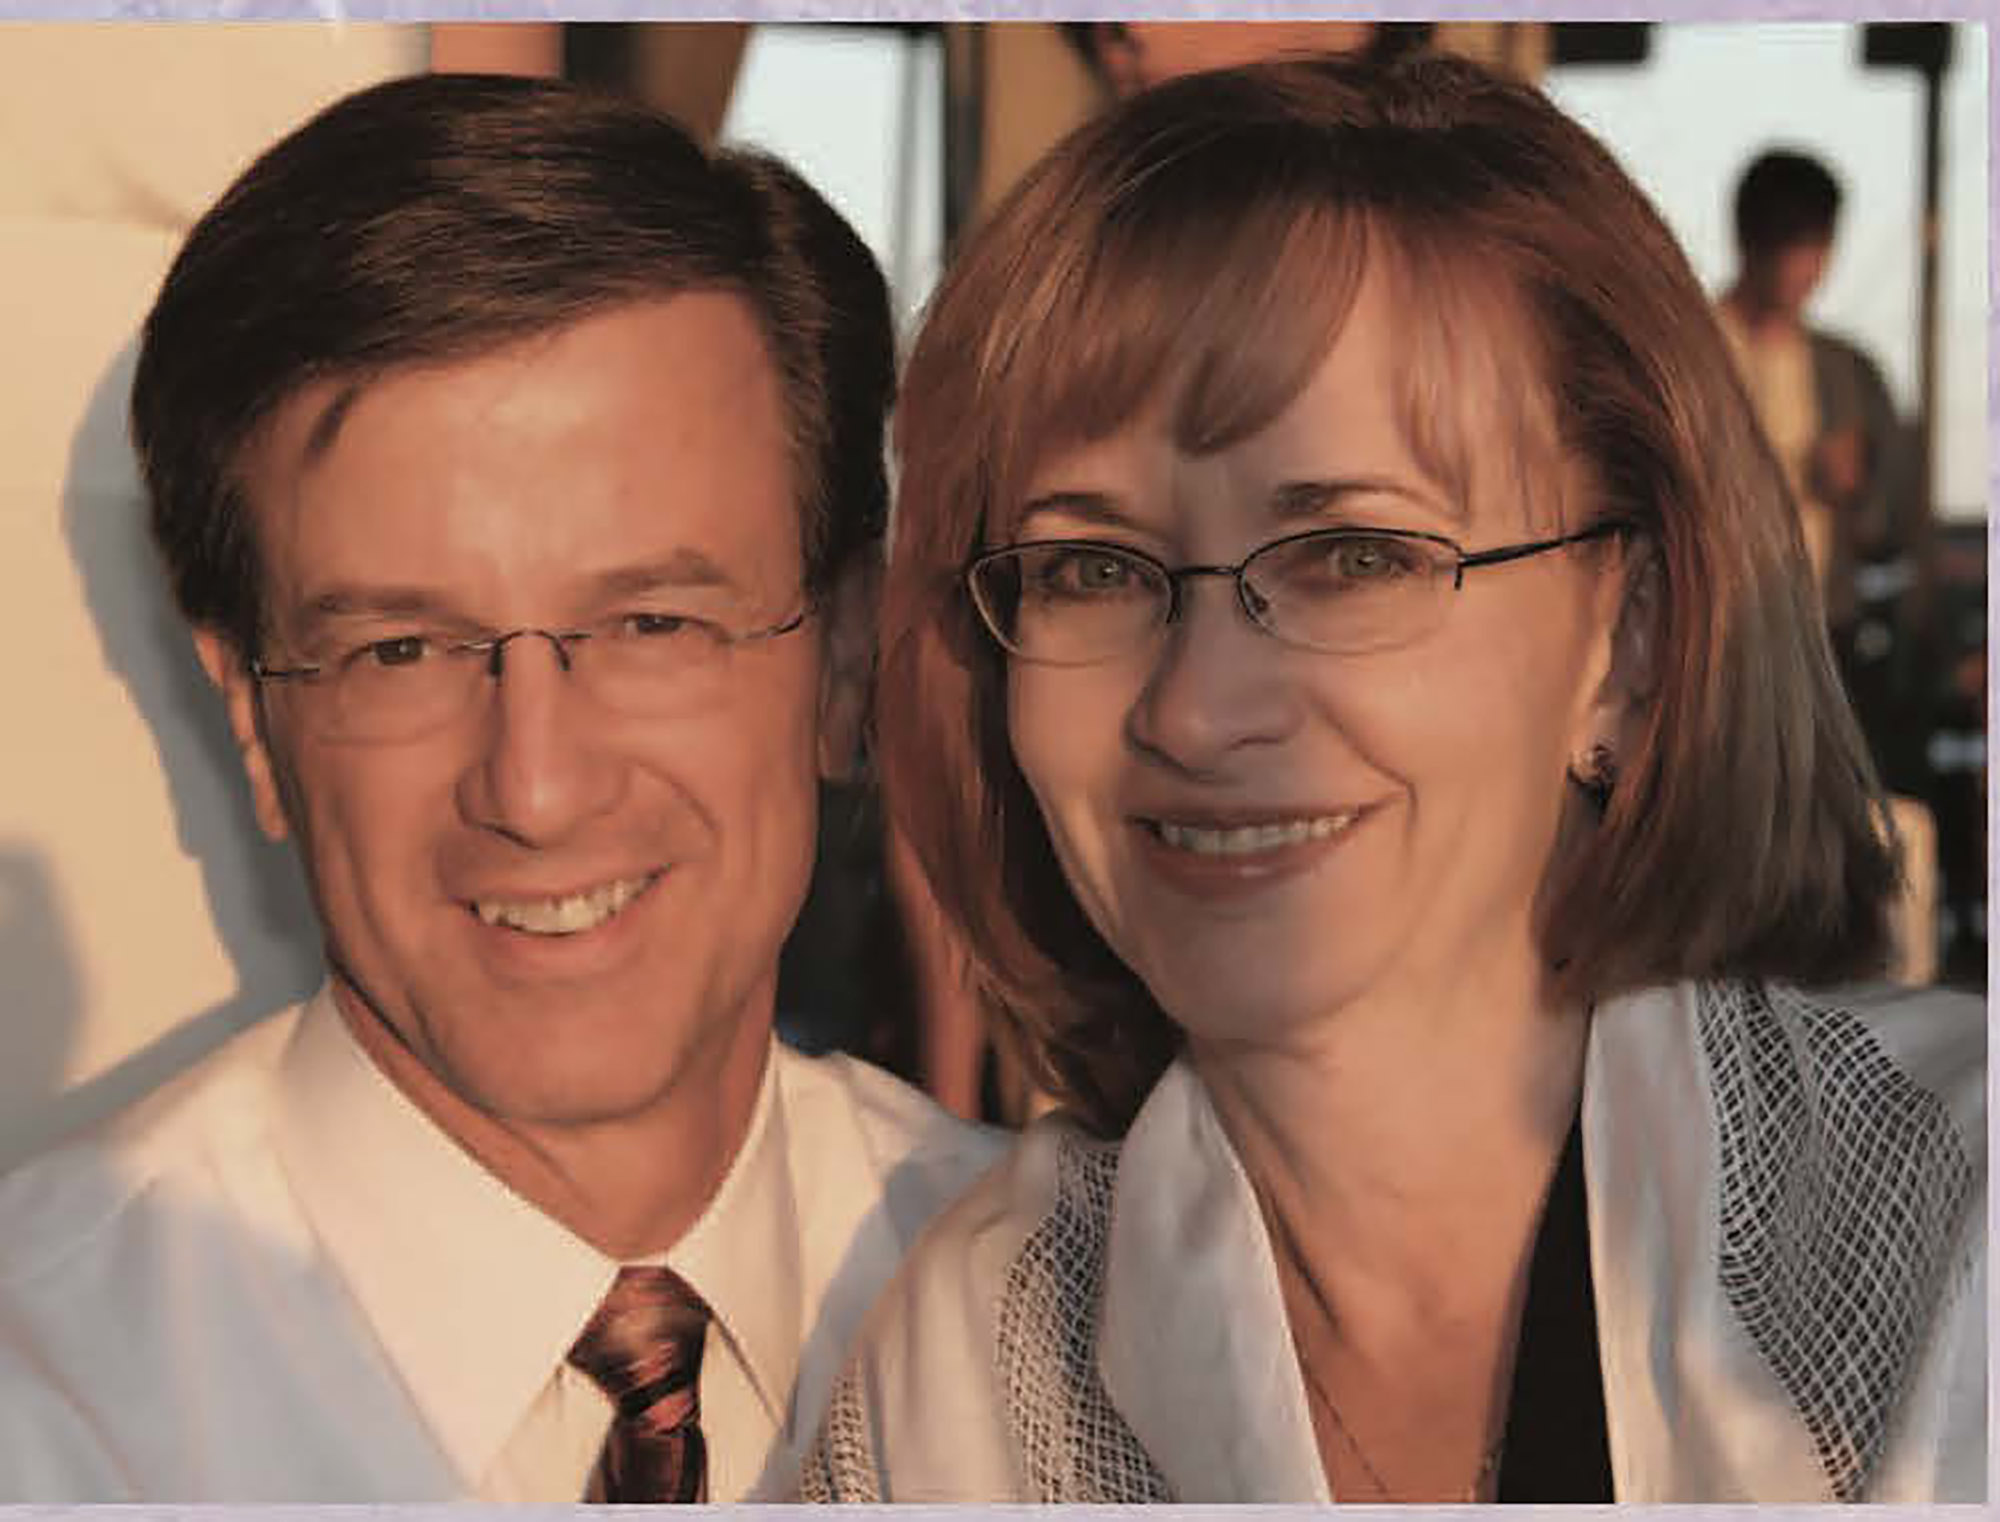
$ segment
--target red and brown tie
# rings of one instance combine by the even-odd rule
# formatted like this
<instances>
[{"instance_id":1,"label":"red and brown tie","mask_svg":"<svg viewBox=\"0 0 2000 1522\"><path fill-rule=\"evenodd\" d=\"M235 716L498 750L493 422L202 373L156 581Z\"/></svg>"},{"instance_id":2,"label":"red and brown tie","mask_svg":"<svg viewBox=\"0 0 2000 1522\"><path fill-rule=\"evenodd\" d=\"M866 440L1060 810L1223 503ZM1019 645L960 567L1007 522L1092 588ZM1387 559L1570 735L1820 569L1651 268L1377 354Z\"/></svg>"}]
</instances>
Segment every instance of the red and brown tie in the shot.
<instances>
[{"instance_id":1,"label":"red and brown tie","mask_svg":"<svg viewBox=\"0 0 2000 1522\"><path fill-rule=\"evenodd\" d=\"M644 1266L621 1268L610 1291L568 1355L570 1362L590 1377L613 1401L616 1411L584 1499L594 1502L704 1502L707 1498L706 1449L699 1421L698 1377L710 1310L700 1296L670 1268Z\"/></svg>"}]
</instances>

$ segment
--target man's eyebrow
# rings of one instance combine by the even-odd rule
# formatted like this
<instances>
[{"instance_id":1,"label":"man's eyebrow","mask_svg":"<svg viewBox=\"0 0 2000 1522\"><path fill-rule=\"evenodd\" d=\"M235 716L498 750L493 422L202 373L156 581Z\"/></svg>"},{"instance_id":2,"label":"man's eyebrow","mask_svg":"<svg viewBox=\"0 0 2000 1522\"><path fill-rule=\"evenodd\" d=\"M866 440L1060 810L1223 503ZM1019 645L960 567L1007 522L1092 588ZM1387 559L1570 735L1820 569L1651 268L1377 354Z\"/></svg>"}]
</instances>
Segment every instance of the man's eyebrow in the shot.
<instances>
[{"instance_id":1,"label":"man's eyebrow","mask_svg":"<svg viewBox=\"0 0 2000 1522\"><path fill-rule=\"evenodd\" d=\"M658 559L612 569L597 576L590 583L593 593L603 599L665 589L715 588L734 593L743 591L741 583L713 558L698 549L680 548Z\"/></svg>"},{"instance_id":2,"label":"man's eyebrow","mask_svg":"<svg viewBox=\"0 0 2000 1522\"><path fill-rule=\"evenodd\" d=\"M389 615L422 615L444 619L458 619L462 616L439 594L421 587L343 583L323 588L312 593L303 602L302 615L311 624L347 618Z\"/></svg>"},{"instance_id":3,"label":"man's eyebrow","mask_svg":"<svg viewBox=\"0 0 2000 1522\"><path fill-rule=\"evenodd\" d=\"M1117 497L1108 493L1088 491L1057 491L1036 496L1023 505L1019 521L1024 522L1039 514L1052 513L1098 526L1144 532L1149 528L1128 512Z\"/></svg>"},{"instance_id":4,"label":"man's eyebrow","mask_svg":"<svg viewBox=\"0 0 2000 1522\"><path fill-rule=\"evenodd\" d=\"M303 601L300 617L308 629L339 620L389 616L422 617L438 622L471 626L477 622L441 593L424 587L392 584L338 583L312 591ZM680 549L658 559L610 570L586 581L588 598L599 601L664 589L715 588L732 592L740 591L739 583L717 561L699 550Z\"/></svg>"}]
</instances>

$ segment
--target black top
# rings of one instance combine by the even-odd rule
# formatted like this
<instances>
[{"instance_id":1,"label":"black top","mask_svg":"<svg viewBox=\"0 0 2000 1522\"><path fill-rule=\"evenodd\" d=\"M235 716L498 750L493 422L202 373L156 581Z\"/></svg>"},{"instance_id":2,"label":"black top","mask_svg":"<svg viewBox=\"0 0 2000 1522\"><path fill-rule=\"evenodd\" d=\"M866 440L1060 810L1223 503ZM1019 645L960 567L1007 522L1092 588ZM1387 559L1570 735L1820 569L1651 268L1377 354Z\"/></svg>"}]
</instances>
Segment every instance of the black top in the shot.
<instances>
[{"instance_id":1,"label":"black top","mask_svg":"<svg viewBox=\"0 0 2000 1522\"><path fill-rule=\"evenodd\" d=\"M1497 1499L1501 1502L1607 1502L1614 1501L1591 1269L1580 1116L1572 1124L1554 1176L1534 1246L1499 1465Z\"/></svg>"}]
</instances>

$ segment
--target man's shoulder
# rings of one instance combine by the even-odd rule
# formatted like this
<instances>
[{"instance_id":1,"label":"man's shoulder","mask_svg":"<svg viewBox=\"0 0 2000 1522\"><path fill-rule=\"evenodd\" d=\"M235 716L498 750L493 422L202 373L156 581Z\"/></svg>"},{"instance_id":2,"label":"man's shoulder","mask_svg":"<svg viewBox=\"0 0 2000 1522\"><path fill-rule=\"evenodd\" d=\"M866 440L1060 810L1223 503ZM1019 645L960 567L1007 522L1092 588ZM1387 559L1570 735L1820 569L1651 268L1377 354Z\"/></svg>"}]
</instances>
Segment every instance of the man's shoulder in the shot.
<instances>
[{"instance_id":1,"label":"man's shoulder","mask_svg":"<svg viewBox=\"0 0 2000 1522\"><path fill-rule=\"evenodd\" d=\"M865 1171L880 1180L893 1205L897 1193L921 1195L927 1202L924 1217L969 1186L1005 1149L1007 1136L993 1128L959 1119L906 1081L846 1053L807 1057L779 1044L776 1061L789 1124L798 1127L801 1150L807 1161L833 1169Z\"/></svg>"},{"instance_id":2,"label":"man's shoulder","mask_svg":"<svg viewBox=\"0 0 2000 1522\"><path fill-rule=\"evenodd\" d=\"M1855 340L1835 331L1814 327L1807 330L1808 345L1815 370L1845 388L1863 388L1887 403L1889 395L1887 383L1880 365L1869 351Z\"/></svg>"},{"instance_id":3,"label":"man's shoulder","mask_svg":"<svg viewBox=\"0 0 2000 1522\"><path fill-rule=\"evenodd\" d=\"M272 1073L299 1015L296 1007L257 1021L158 1088L89 1129L62 1140L0 1177L0 1296L9 1296L38 1280L59 1274L77 1255L104 1241L119 1221L174 1182L188 1182L226 1166L229 1159L262 1146L268 1133Z\"/></svg>"}]
</instances>

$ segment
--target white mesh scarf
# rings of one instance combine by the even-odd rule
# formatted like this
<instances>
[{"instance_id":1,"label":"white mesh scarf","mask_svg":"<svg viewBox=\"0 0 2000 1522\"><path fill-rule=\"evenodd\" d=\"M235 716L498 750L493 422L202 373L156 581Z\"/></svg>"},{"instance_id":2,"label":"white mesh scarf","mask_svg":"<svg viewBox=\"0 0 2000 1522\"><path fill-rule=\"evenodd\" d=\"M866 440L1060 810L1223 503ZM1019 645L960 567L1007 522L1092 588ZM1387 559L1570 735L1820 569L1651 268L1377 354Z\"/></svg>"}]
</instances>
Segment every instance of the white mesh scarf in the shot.
<instances>
[{"instance_id":1,"label":"white mesh scarf","mask_svg":"<svg viewBox=\"0 0 2000 1522\"><path fill-rule=\"evenodd\" d=\"M1833 1499L1864 1500L1936 1313L1963 1261L1963 1225L1976 1178L1958 1132L1940 1100L1894 1065L1857 1016L1784 988L1723 983L1702 989L1698 1024L1713 1078L1720 1146L1719 1277L1729 1305L1806 1425Z\"/></svg>"},{"instance_id":2,"label":"white mesh scarf","mask_svg":"<svg viewBox=\"0 0 2000 1522\"><path fill-rule=\"evenodd\" d=\"M1774 1376L1810 1438L1831 1500L1866 1499L1939 1310L1969 1262L1977 1173L1945 1104L1896 1065L1857 1014L1784 988L1722 983L1697 989L1697 1033L1711 1077L1719 1165L1717 1281L1740 1329ZM1118 1149L1065 1134L1059 1142L1055 1199L1010 1263L997 1307L994 1362L1021 1491L1005 1500L1059 1503L1123 1503L1174 1500L1165 1480L1107 1396L1097 1369L1097 1333ZM853 1370L838 1385L801 1480L806 1501L882 1500L873 1419Z\"/></svg>"}]
</instances>

